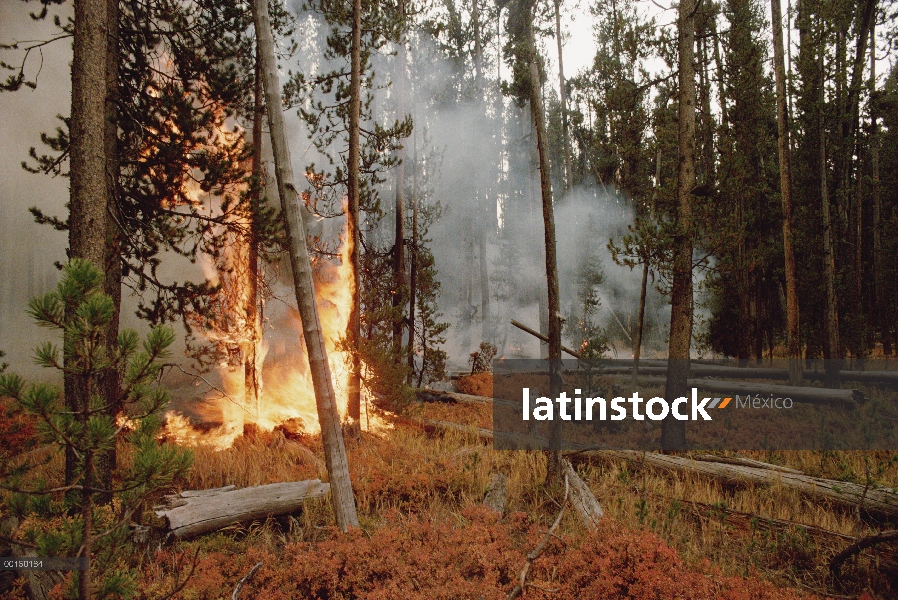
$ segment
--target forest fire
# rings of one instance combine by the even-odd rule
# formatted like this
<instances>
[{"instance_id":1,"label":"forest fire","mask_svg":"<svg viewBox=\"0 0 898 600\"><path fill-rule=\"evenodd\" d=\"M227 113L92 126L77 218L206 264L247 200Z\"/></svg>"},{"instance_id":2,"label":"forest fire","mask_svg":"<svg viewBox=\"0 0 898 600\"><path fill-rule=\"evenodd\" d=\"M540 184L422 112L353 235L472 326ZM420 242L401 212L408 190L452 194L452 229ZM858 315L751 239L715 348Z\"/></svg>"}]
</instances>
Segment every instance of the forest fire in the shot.
<instances>
[{"instance_id":1,"label":"forest fire","mask_svg":"<svg viewBox=\"0 0 898 600\"><path fill-rule=\"evenodd\" d=\"M239 269L234 268L217 271L209 263L205 267L212 283L220 284L231 325L226 331L219 327L205 329L204 334L210 341L227 347L227 359L217 367L224 389L208 395L201 413L212 421L221 423L211 428L197 426L182 414L172 410L167 414L166 435L182 444L204 444L223 449L229 447L237 437L243 434L245 425L251 424L267 432L281 425L305 433L317 433L319 429L314 391L303 344L295 344L304 349L264 365L270 343L264 339L261 324L250 322L244 309L248 300L248 282ZM346 411L348 377L348 353L339 349L339 340L345 335L352 301L352 266L349 259L350 245L341 242L338 262L321 256L314 263L319 313L328 353L338 407L342 418ZM297 340L302 340L302 326L298 313L291 307L286 323ZM245 242L230 245L228 260L239 263L246 254ZM256 395L248 384L244 362L255 357Z\"/></svg>"}]
</instances>

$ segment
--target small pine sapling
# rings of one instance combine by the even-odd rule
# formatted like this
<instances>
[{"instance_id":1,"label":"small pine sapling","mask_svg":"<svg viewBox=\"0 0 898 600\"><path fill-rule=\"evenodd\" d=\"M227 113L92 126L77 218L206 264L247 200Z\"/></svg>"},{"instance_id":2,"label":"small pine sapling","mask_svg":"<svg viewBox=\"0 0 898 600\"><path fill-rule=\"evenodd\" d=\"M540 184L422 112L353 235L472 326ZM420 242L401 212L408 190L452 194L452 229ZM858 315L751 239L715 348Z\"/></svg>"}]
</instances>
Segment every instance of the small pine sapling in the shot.
<instances>
[{"instance_id":1,"label":"small pine sapling","mask_svg":"<svg viewBox=\"0 0 898 600\"><path fill-rule=\"evenodd\" d=\"M192 454L173 445L159 442L158 436L169 393L154 384L174 335L169 327L155 326L142 344L135 331L121 331L117 344L110 348L103 336L113 315L113 300L102 292L102 273L87 261L76 259L67 264L57 290L31 300L28 312L38 325L63 333L63 351L51 341L40 345L35 352L36 364L72 374L78 390L67 390L77 400L68 406L59 387L48 383L29 384L16 374L0 374L0 394L11 398L38 422L37 436L44 447L57 447L75 453L78 468L72 484L63 487L41 479L40 453L5 458L0 466L7 508L23 521L14 536L43 556L86 556L91 567L68 580L65 597L92 598L127 598L135 593L134 577L118 549L128 543L128 523L150 495L168 487L191 467ZM131 460L115 473L113 489L101 489L95 466L100 456L118 443L126 444ZM115 399L97 381L110 372L117 373L120 385ZM122 413L112 415L113 406L122 406ZM104 496L113 498L109 505L102 502Z\"/></svg>"}]
</instances>

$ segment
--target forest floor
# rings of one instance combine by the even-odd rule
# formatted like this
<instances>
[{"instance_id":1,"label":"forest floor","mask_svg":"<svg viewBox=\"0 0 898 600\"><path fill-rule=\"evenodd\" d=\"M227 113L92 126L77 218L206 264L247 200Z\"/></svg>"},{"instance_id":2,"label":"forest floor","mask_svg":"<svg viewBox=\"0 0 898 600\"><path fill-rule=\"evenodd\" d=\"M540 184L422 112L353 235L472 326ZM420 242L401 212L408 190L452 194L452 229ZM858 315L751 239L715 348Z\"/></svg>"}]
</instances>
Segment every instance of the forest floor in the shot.
<instances>
[{"instance_id":1,"label":"forest floor","mask_svg":"<svg viewBox=\"0 0 898 600\"><path fill-rule=\"evenodd\" d=\"M299 515L231 527L195 540L121 555L121 563L140 567L139 598L161 598L180 587L174 599L230 599L237 583L261 562L240 590L240 598L501 599L516 586L527 559L558 514L564 490L545 484L546 457L540 452L497 451L471 433L430 433L414 422L419 416L490 428L491 405L432 403L410 406L407 415L346 445L362 527L345 535L337 532L327 499L309 500ZM854 541L884 528L870 517L775 486L731 485L704 477L664 472L627 460L593 458L576 462L577 469L607 513L596 532L586 532L574 511L568 510L544 551L530 568L523 597L546 600L605 598L664 599L856 597L898 598L898 554L894 545L868 550L844 566L838 587L831 581L827 566L831 557ZM197 447L192 473L178 485L182 489L201 489L229 485L241 487L325 477L320 437L249 430L224 452ZM878 483L898 487L898 457L892 453L850 452L755 452L742 455L798 469L810 475L853 481L864 478L875 464ZM507 512L501 517L481 504L492 473L508 475ZM460 384L464 391L478 391L476 380ZM0 598L18 598L22 583ZM48 475L62 466L58 458L47 465Z\"/></svg>"}]
</instances>

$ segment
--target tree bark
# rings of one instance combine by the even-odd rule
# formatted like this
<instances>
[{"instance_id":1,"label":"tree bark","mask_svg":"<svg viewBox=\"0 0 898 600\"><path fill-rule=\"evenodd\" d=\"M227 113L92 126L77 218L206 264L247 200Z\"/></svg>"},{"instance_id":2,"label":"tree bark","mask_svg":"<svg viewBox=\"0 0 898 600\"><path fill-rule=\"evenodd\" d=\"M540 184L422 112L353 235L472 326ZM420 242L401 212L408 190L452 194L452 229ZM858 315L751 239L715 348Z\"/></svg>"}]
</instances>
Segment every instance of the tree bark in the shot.
<instances>
[{"instance_id":1,"label":"tree bark","mask_svg":"<svg viewBox=\"0 0 898 600\"><path fill-rule=\"evenodd\" d=\"M693 308L692 268L693 236L691 192L695 185L695 113L696 91L693 59L694 51L694 24L695 0L681 0L679 7L679 49L678 169L676 232L674 238L673 283L671 294L671 315L668 356L671 361L667 376L665 393L667 398L687 396ZM686 450L685 423L674 419L671 415L662 422L661 444L664 451Z\"/></svg>"},{"instance_id":2,"label":"tree bark","mask_svg":"<svg viewBox=\"0 0 898 600\"><path fill-rule=\"evenodd\" d=\"M781 9L780 0L771 0L777 111L778 137L778 150L780 165L781 200L783 219L782 225L785 269L785 285L787 325L787 340L789 363L789 377L790 385L796 386L801 384L802 374L800 339L800 313L797 294L797 277L792 226L793 203L792 198L790 140L789 122L787 108L786 85Z\"/></svg>"},{"instance_id":3,"label":"tree bark","mask_svg":"<svg viewBox=\"0 0 898 600\"><path fill-rule=\"evenodd\" d=\"M361 300L360 236L359 225L360 221L359 206L360 199L359 180L360 144L361 79L361 0L353 0L352 9L352 34L350 51L351 57L348 165L348 213L347 242L351 244L351 261L353 269L353 298L348 327L348 335L352 356L352 361L348 393L348 402L347 411L349 419L358 423L361 417L361 368L360 345L362 337L360 316Z\"/></svg>"},{"instance_id":4,"label":"tree bark","mask_svg":"<svg viewBox=\"0 0 898 600\"><path fill-rule=\"evenodd\" d=\"M281 94L267 0L255 0L252 4L254 22L264 78L265 97L279 194L284 217L296 298L303 327L303 332L313 384L327 467L331 484L331 497L337 525L344 532L350 527L358 527L358 521L338 410L335 397L323 332L321 328L312 273L299 197L293 183L293 173L283 120Z\"/></svg>"},{"instance_id":5,"label":"tree bark","mask_svg":"<svg viewBox=\"0 0 898 600\"><path fill-rule=\"evenodd\" d=\"M118 200L118 186L120 166L118 138L119 64L120 58L119 43L119 0L106 0L108 29L105 71L106 83L104 146L106 157L107 210L106 215L106 257L104 291L113 301L114 313L105 332L107 348L111 355L118 346L119 324L121 307L122 263L121 250L123 235L119 227L120 215ZM116 370L109 370L100 375L99 388L110 407L109 412L114 418L122 410L121 385L121 373ZM113 475L117 462L117 450L115 444L108 450L97 455L97 476L100 488L107 490L113 489ZM112 502L113 496L110 490L99 495L100 502L107 504Z\"/></svg>"},{"instance_id":6,"label":"tree bark","mask_svg":"<svg viewBox=\"0 0 898 600\"><path fill-rule=\"evenodd\" d=\"M107 0L76 0L74 8L74 51L71 68L72 86L71 98L70 149L69 259L80 258L88 260L105 274L107 266L107 248L108 192L106 143L107 61L109 28ZM74 373L66 373L64 377L64 389L67 408L76 412L88 400L81 397L81 388ZM65 483L70 485L77 477L77 458L73 449L66 447ZM66 312L69 317L75 307L68 305Z\"/></svg>"}]
</instances>

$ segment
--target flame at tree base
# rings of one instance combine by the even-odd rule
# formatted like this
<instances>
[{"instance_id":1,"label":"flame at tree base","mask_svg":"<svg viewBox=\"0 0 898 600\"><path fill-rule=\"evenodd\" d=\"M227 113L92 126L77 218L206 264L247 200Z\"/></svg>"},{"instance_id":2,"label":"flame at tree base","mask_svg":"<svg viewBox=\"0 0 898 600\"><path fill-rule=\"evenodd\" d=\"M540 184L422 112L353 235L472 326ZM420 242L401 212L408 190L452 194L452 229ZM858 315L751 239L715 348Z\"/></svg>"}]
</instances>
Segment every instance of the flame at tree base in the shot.
<instances>
[{"instance_id":1,"label":"flame at tree base","mask_svg":"<svg viewBox=\"0 0 898 600\"><path fill-rule=\"evenodd\" d=\"M229 448L249 423L268 432L279 426L288 426L291 430L314 434L320 431L313 385L305 348L301 319L295 309L289 307L284 318L273 321L274 335L278 340L273 345L261 335L261 327L257 325L258 335L245 336L238 344L246 349L238 354L245 356L255 356L258 385L258 403L247 397L244 368L240 361L229 361L218 368L224 392L205 398L205 412L220 412L220 425L209 428L195 426L190 419L175 411L168 411L164 435L182 444L191 445L203 444L222 449ZM353 274L350 256L350 244L342 243L339 264L324 258L317 259L313 266L319 315L333 380L336 399L341 418L345 418L348 397L349 367L349 353L337 349L338 342L346 333L353 296ZM229 284L243 286L238 290L240 297L247 283L232 280ZM262 368L270 348L275 356ZM221 336L206 335L211 341L222 342ZM282 327L290 333L285 337L277 327ZM242 249L237 245L232 252L241 253ZM208 420L218 422L210 413ZM234 345L235 340L224 340Z\"/></svg>"}]
</instances>

